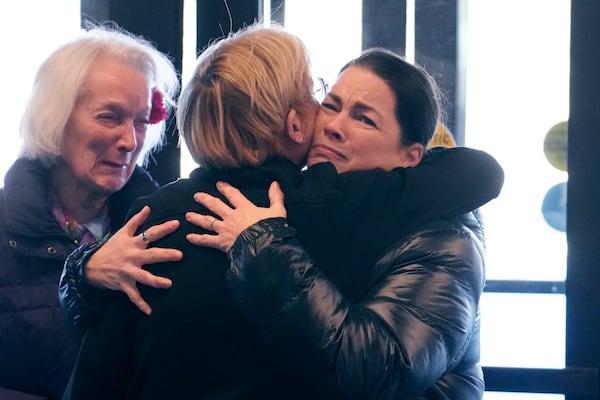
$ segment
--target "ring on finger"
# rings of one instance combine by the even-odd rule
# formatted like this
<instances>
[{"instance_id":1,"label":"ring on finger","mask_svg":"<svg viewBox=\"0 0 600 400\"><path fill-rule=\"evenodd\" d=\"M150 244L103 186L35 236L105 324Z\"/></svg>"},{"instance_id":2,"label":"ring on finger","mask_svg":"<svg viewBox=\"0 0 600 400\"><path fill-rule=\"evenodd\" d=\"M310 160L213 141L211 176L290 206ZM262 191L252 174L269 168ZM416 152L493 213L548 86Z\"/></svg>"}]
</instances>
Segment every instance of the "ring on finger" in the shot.
<instances>
[{"instance_id":1,"label":"ring on finger","mask_svg":"<svg viewBox=\"0 0 600 400\"><path fill-rule=\"evenodd\" d=\"M140 234L142 241L146 243L150 241L145 230Z\"/></svg>"},{"instance_id":2,"label":"ring on finger","mask_svg":"<svg viewBox=\"0 0 600 400\"><path fill-rule=\"evenodd\" d=\"M214 230L213 226L216 221L216 218L213 217L213 219L210 225L209 229L212 231L214 231Z\"/></svg>"}]
</instances>

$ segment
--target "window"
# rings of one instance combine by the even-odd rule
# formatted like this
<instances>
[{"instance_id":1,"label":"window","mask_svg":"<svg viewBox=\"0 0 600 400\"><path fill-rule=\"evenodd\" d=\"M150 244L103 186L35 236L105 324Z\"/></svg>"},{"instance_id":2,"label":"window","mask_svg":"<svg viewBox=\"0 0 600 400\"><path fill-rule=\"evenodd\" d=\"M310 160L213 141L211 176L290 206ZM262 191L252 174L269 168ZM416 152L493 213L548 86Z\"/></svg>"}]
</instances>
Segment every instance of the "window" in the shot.
<instances>
[{"instance_id":1,"label":"window","mask_svg":"<svg viewBox=\"0 0 600 400\"><path fill-rule=\"evenodd\" d=\"M487 279L492 280L565 281L567 245L565 232L554 228L547 222L542 211L544 200L553 186L567 181L567 173L552 166L544 154L544 139L553 126L568 119L569 91L570 1L514 1L487 2L468 1L469 23L467 45L466 145L486 150L495 156L505 169L506 179L501 197L483 207L487 230ZM533 294L485 293L482 302L483 326L482 349L483 365L552 368L564 368L565 320L565 294ZM516 329L520 336L511 341ZM504 29L509 22L511 29Z\"/></svg>"},{"instance_id":2,"label":"window","mask_svg":"<svg viewBox=\"0 0 600 400\"><path fill-rule=\"evenodd\" d=\"M4 115L2 153L0 159L0 176L2 177L17 157L21 140L19 134L20 120L39 64L59 45L74 35L80 29L80 0L64 0L59 2L38 1L32 2L5 2L0 6L3 22L0 26L0 52L4 55L0 85L3 89L4 96L0 96L0 107Z\"/></svg>"},{"instance_id":3,"label":"window","mask_svg":"<svg viewBox=\"0 0 600 400\"><path fill-rule=\"evenodd\" d=\"M468 22L458 30L466 34L459 43L460 51L466 51L465 145L484 150L495 156L505 169L506 181L501 196L482 208L486 224L487 246L487 277L489 281L558 282L558 293L484 293L482 300L482 364L488 366L563 368L565 363L565 307L564 285L567 249L565 232L552 227L542 212L542 206L552 188L567 181L567 173L552 166L544 153L544 140L551 127L568 119L569 87L570 0L518 0L489 1L459 0L459 20ZM315 71L333 82L338 69L361 50L362 25L376 22L362 20L363 1L286 0L285 5L285 27L304 39L312 54ZM415 5L427 6L432 13L436 5L408 0L407 5L406 31L407 43L402 44L410 61L414 55L414 20ZM562 399L563 395L499 393L485 394L485 400L518 399Z\"/></svg>"}]
</instances>

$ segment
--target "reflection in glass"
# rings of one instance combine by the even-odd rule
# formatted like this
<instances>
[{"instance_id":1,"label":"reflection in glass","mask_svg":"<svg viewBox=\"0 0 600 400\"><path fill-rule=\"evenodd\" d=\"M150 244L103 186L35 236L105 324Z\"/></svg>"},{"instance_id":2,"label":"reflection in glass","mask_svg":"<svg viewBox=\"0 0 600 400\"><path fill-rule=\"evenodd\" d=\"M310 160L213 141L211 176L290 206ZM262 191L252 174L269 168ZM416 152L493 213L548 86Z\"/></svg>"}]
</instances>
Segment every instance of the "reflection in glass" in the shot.
<instances>
[{"instance_id":1,"label":"reflection in glass","mask_svg":"<svg viewBox=\"0 0 600 400\"><path fill-rule=\"evenodd\" d=\"M467 67L465 145L487 151L496 157L505 169L506 181L502 196L482 208L487 233L487 279L561 281L565 279L567 250L565 233L555 229L547 223L542 213L543 198L551 187L568 179L568 173L554 167L544 155L544 137L555 124L568 119L569 86L570 0L493 0L487 1L466 0L467 26L459 28L467 33L465 46ZM565 353L565 299L563 295L505 294L485 293L482 299L482 365L563 368ZM285 0L285 28L301 36L312 53L314 70L333 85L339 67L359 53L362 46L362 2L357 0ZM564 399L563 395L504 393L485 393L485 400L551 400ZM414 2L408 0L408 33L413 23ZM412 58L414 43L406 43L407 56ZM315 23L315 9L322 20L326 17L326 23ZM408 40L415 39L407 33Z\"/></svg>"},{"instance_id":2,"label":"reflection in glass","mask_svg":"<svg viewBox=\"0 0 600 400\"><path fill-rule=\"evenodd\" d=\"M558 170L548 161L544 152L544 140L549 129L557 123L568 119L569 89L570 1L527 0L478 1L470 0L468 4L466 119L466 145L486 150L496 157L505 169L506 179L501 196L482 208L487 228L487 279L565 280L567 247L565 233L552 228L543 217L542 208L544 197L551 187L567 180L567 172Z\"/></svg>"}]
</instances>

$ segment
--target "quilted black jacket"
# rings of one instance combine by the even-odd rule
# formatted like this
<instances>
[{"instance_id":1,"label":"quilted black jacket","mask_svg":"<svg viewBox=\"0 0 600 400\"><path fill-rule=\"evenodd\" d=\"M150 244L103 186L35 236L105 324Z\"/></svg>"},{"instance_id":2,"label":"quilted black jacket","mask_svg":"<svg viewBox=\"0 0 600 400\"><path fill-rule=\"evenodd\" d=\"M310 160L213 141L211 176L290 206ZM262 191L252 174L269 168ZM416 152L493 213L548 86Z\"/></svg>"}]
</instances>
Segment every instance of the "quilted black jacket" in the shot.
<instances>
[{"instance_id":1,"label":"quilted black jacket","mask_svg":"<svg viewBox=\"0 0 600 400\"><path fill-rule=\"evenodd\" d=\"M296 238L295 232L283 218L264 220L241 233L228 255L232 263L227 276L236 303L256 330L263 345L278 362L292 368L299 381L305 382L313 388L314 398L331 399L428 399L481 400L484 390L483 374L479 363L479 300L484 284L484 250L481 224L473 212L456 218L430 221L394 243L374 265L364 265L362 270L349 270L341 263L335 269L344 269L346 274L363 277L355 280L351 291L356 295L354 301L339 290L331 279L331 266L318 267Z\"/></svg>"}]
</instances>

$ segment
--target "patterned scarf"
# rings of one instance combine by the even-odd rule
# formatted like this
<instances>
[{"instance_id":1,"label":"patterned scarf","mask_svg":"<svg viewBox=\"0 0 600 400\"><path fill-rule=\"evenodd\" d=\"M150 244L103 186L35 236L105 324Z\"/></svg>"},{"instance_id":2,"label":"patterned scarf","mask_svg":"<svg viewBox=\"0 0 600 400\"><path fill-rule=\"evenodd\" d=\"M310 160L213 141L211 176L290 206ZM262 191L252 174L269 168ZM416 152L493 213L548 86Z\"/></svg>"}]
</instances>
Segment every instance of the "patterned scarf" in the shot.
<instances>
[{"instance_id":1,"label":"patterned scarf","mask_svg":"<svg viewBox=\"0 0 600 400\"><path fill-rule=\"evenodd\" d=\"M61 205L56 196L53 196L52 205L52 213L61 228L76 244L81 245L100 240L106 240L110 234L110 222L108 212L108 204L105 203L97 217L85 224L79 224Z\"/></svg>"}]
</instances>

